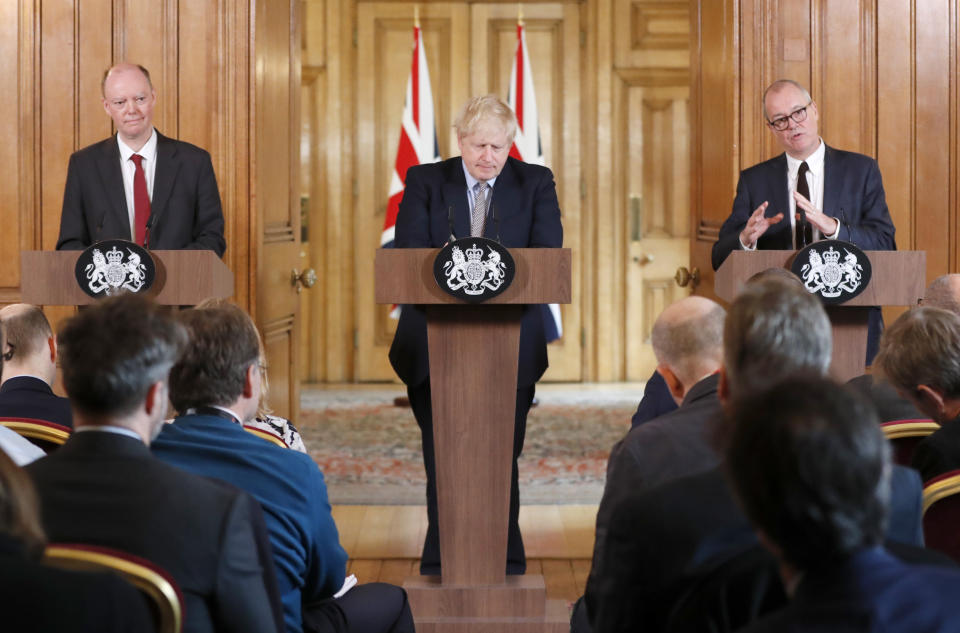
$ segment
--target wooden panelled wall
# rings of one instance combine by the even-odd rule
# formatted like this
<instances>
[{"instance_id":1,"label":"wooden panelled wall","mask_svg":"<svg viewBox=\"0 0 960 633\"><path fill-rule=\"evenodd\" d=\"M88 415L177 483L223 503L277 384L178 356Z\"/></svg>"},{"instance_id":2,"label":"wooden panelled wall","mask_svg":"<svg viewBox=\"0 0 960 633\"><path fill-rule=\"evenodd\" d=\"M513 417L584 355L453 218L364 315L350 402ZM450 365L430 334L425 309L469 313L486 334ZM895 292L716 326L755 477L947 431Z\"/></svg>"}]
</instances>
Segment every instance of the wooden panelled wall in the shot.
<instances>
[{"instance_id":1,"label":"wooden panelled wall","mask_svg":"<svg viewBox=\"0 0 960 633\"><path fill-rule=\"evenodd\" d=\"M763 88L776 78L791 77L808 86L821 111L821 135L828 144L877 157L882 172L887 200L896 229L897 248L926 250L928 280L941 274L960 271L960 242L958 238L960 167L958 160L958 127L960 123L960 84L958 80L960 3L956 0L691 0L694 21L694 152L692 200L696 230L691 243L691 259L706 274L704 287L712 287L708 252L721 223L729 211L738 171L779 152L763 123L760 99Z\"/></svg>"},{"instance_id":2,"label":"wooden panelled wall","mask_svg":"<svg viewBox=\"0 0 960 633\"><path fill-rule=\"evenodd\" d=\"M646 379L652 367L645 338L660 307L680 294L671 281L677 264L686 263L689 240L689 0L562 0L523 3L546 164L554 171L565 230L564 245L574 249L573 304L563 307L564 338L551 346L547 380L597 380ZM385 307L373 306L372 257L379 240L399 133L405 83L408 77L414 12L418 8L433 89L440 154L445 158L459 154L451 125L461 105L470 95L492 92L505 97L516 37L516 2L305 0L302 96L304 163L301 194L306 200L308 223L304 265L314 267L321 282L305 296L304 348L310 352L302 377L314 381L395 380L385 356L394 330ZM643 234L654 240L633 241L628 220L631 202L642 199Z\"/></svg>"},{"instance_id":3,"label":"wooden panelled wall","mask_svg":"<svg viewBox=\"0 0 960 633\"><path fill-rule=\"evenodd\" d=\"M299 2L295 0L210 1L174 0L11 0L0 3L0 83L7 87L0 103L0 174L0 248L4 249L0 277L0 304L19 301L21 279L30 273L19 269L19 251L55 248L68 158L73 151L111 135L113 131L101 104L100 81L105 68L126 59L148 67L158 98L153 121L159 132L205 147L212 156L225 214L227 247L225 261L235 275L235 302L251 311L264 331L273 382L272 404L281 415L295 415L299 381L290 379L298 346L297 301L291 298L290 270L297 265L299 238L299 170L295 169L299 152ZM50 310L54 319L69 313L68 309Z\"/></svg>"}]
</instances>

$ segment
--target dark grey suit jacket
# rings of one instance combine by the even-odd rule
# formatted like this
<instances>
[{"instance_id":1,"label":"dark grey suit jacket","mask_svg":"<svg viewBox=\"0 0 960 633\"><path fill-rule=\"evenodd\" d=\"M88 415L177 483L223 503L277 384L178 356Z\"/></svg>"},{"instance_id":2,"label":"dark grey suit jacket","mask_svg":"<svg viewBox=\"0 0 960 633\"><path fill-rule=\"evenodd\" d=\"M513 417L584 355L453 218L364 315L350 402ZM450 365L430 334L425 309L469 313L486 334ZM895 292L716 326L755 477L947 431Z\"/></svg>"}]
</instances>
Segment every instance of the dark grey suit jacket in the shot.
<instances>
[{"instance_id":1,"label":"dark grey suit jacket","mask_svg":"<svg viewBox=\"0 0 960 633\"><path fill-rule=\"evenodd\" d=\"M0 388L0 417L19 417L36 419L58 424L72 428L72 411L68 399L56 395L45 381L32 376L15 376L4 381Z\"/></svg>"},{"instance_id":2,"label":"dark grey suit jacket","mask_svg":"<svg viewBox=\"0 0 960 633\"><path fill-rule=\"evenodd\" d=\"M105 431L77 431L58 451L29 465L28 471L38 488L44 527L51 542L75 542L115 548L150 560L171 574L183 593L185 602L185 632L259 632L276 630L250 519L250 496L229 486L182 471L153 457L142 441Z\"/></svg>"},{"instance_id":3,"label":"dark grey suit jacket","mask_svg":"<svg viewBox=\"0 0 960 633\"><path fill-rule=\"evenodd\" d=\"M209 153L199 147L163 136L158 131L156 168L154 179L148 247L160 250L212 250L222 257L226 247L224 236L224 221L219 193ZM64 194L57 250L81 250L99 241L110 239L131 239L130 223L122 179L119 149L116 135L75 152L70 158Z\"/></svg>"}]
</instances>

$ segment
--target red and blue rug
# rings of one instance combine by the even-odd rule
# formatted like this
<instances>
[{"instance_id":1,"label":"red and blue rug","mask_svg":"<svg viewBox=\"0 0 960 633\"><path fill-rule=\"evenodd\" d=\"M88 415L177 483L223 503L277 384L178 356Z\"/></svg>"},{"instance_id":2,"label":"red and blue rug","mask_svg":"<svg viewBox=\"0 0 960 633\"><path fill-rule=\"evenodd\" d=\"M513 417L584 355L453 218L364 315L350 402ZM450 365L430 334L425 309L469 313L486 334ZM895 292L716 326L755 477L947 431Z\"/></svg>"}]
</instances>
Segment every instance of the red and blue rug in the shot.
<instances>
[{"instance_id":1,"label":"red and blue rug","mask_svg":"<svg viewBox=\"0 0 960 633\"><path fill-rule=\"evenodd\" d=\"M309 452L324 473L331 502L337 504L362 504L425 505L424 478L419 430L409 407L395 407L391 401L401 392L337 392L304 389L299 429ZM524 450L519 463L522 504L599 504L610 449L628 430L639 396L590 393L570 396L551 392L538 396L541 404L530 411Z\"/></svg>"}]
</instances>

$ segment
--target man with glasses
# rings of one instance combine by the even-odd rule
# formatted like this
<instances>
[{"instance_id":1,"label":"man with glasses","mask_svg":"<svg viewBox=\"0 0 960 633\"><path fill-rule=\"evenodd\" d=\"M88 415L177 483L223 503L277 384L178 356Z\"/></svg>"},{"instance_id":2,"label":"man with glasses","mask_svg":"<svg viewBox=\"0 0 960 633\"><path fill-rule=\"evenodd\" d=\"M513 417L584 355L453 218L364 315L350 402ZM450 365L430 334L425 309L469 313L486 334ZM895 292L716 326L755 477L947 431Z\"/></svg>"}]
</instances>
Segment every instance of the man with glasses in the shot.
<instances>
[{"instance_id":1,"label":"man with glasses","mask_svg":"<svg viewBox=\"0 0 960 633\"><path fill-rule=\"evenodd\" d=\"M209 152L191 144L163 136L153 127L153 112L157 98L147 68L122 62L106 71L101 85L103 108L115 125L116 135L75 152L70 158L64 194L57 250L81 250L96 242L109 239L126 239L154 249L212 250L222 257L225 250L224 223L219 192Z\"/></svg>"},{"instance_id":2,"label":"man with glasses","mask_svg":"<svg viewBox=\"0 0 960 633\"><path fill-rule=\"evenodd\" d=\"M712 251L712 264L715 271L733 250L787 250L800 249L819 239L838 239L854 243L863 250L895 250L894 229L886 203L881 175L876 161L870 157L826 146L818 132L819 109L806 89L794 80L777 80L767 88L762 99L767 126L785 153L751 167L741 172L731 214L724 223ZM879 310L872 310L870 317L867 357L868 364L876 351L883 325Z\"/></svg>"}]
</instances>

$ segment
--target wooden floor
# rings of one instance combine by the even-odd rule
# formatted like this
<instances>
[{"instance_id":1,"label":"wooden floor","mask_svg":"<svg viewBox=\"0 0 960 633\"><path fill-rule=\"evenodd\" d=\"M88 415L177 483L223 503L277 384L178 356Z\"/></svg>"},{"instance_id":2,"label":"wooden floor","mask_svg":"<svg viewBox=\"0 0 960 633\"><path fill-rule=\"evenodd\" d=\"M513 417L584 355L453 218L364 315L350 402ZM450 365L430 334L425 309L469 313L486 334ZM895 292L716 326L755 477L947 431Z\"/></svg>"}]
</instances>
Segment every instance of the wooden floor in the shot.
<instances>
[{"instance_id":1,"label":"wooden floor","mask_svg":"<svg viewBox=\"0 0 960 633\"><path fill-rule=\"evenodd\" d=\"M380 581L401 584L406 577L417 573L419 556L426 528L426 511L424 506L333 506L333 515L339 529L341 542L349 555L348 573L354 573L360 582ZM573 601L582 594L589 569L593 546L594 528L597 507L593 505L572 505L568 506L521 506L520 520L528 561L528 574L543 574L549 598Z\"/></svg>"}]
</instances>

